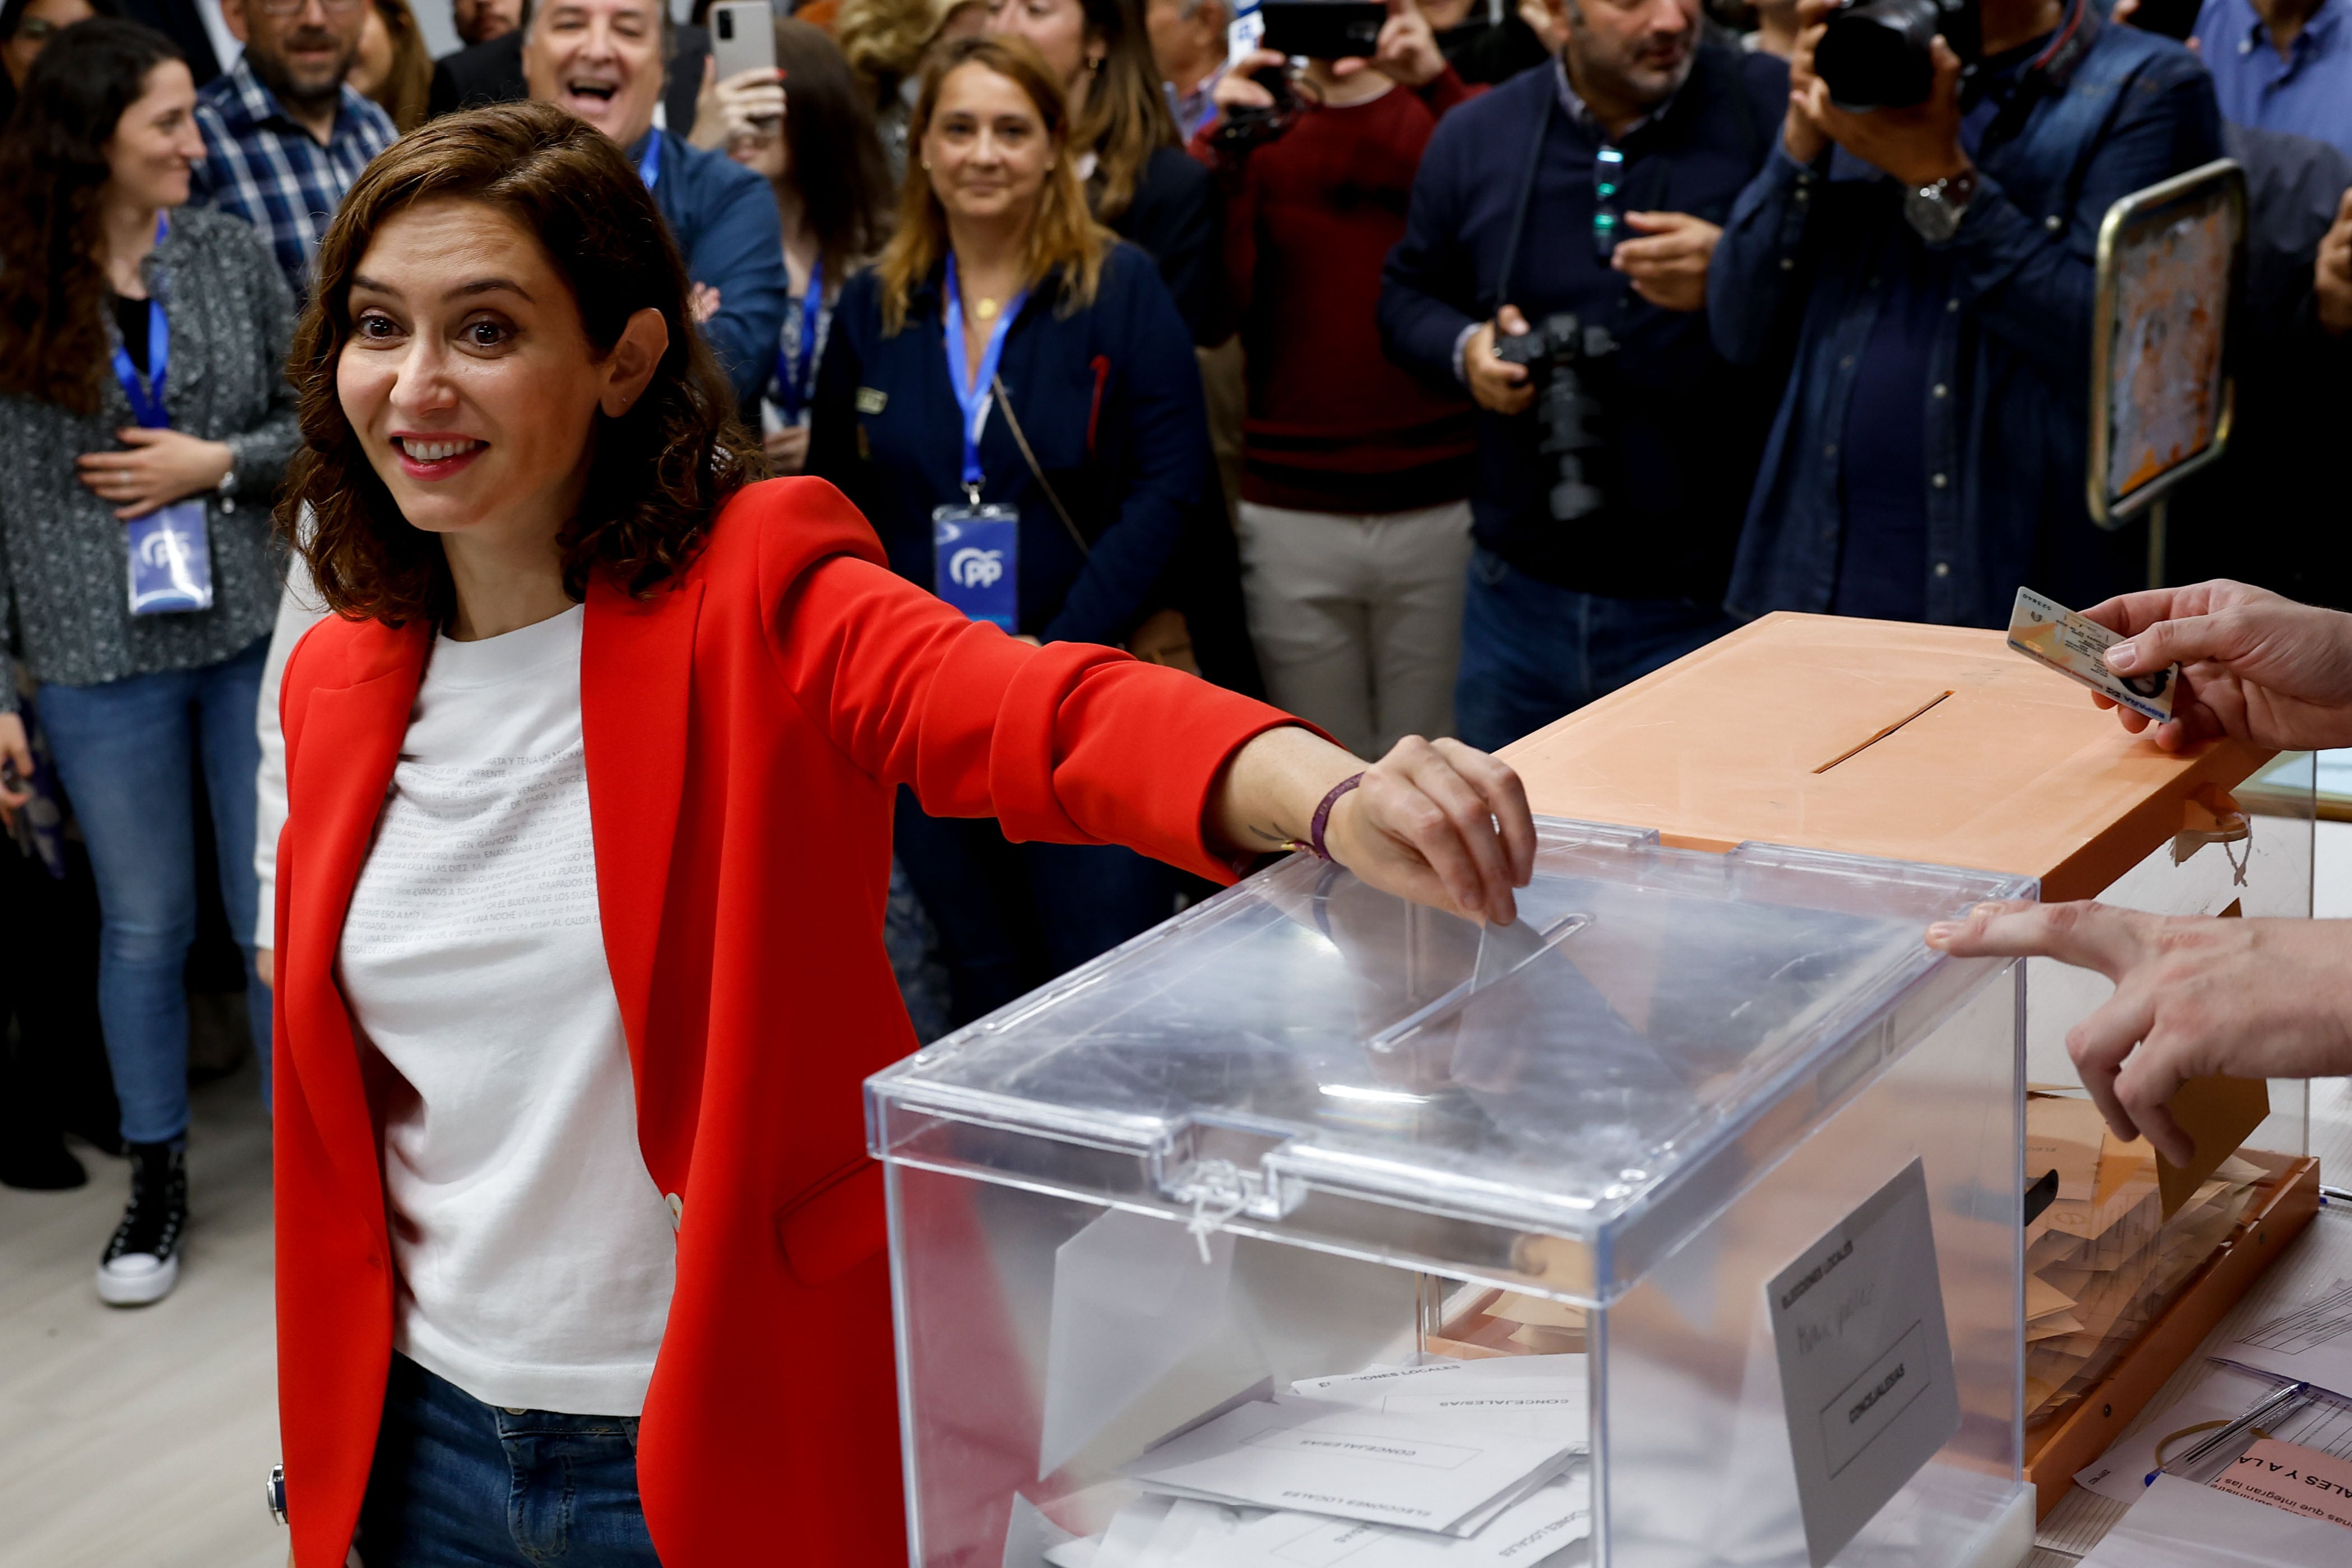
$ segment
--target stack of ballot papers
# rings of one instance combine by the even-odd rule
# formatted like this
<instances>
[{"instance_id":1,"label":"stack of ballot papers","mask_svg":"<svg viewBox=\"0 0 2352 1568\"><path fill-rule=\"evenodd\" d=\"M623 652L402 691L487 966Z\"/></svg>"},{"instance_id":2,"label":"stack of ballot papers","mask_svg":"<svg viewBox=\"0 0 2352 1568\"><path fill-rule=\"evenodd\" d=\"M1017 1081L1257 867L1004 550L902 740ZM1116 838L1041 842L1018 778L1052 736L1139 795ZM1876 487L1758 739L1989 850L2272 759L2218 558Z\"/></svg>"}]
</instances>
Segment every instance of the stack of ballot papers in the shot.
<instances>
[{"instance_id":1,"label":"stack of ballot papers","mask_svg":"<svg viewBox=\"0 0 2352 1568\"><path fill-rule=\"evenodd\" d=\"M1589 1534L1588 1398L1585 1356L1557 1354L1406 1366L1375 1365L1356 1373L1299 1380L1274 1399L1242 1404L1159 1443L1123 1472L1146 1493L1120 1511L1102 1535L1059 1545L1046 1556L1058 1568L1272 1568L1278 1564L1347 1563L1349 1568L1510 1568L1538 1563Z\"/></svg>"},{"instance_id":2,"label":"stack of ballot papers","mask_svg":"<svg viewBox=\"0 0 2352 1568\"><path fill-rule=\"evenodd\" d=\"M2029 1422L2052 1420L2096 1383L2158 1315L2176 1290L2228 1236L2253 1201L2267 1171L2242 1157L2226 1158L2170 1218L2163 1215L2157 1163L2148 1145L2116 1141L2090 1101L2039 1092L2027 1102L2028 1170L2058 1172L2059 1194L2027 1229L2026 1384Z\"/></svg>"}]
</instances>

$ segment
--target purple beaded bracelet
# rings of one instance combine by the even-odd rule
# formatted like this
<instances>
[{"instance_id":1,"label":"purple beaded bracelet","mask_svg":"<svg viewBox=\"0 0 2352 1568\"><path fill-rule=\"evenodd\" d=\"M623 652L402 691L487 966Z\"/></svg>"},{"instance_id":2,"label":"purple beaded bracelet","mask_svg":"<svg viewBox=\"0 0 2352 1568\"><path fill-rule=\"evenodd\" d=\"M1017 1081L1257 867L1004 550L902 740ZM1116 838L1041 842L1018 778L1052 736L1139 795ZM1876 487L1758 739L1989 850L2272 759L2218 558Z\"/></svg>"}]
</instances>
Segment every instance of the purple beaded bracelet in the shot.
<instances>
[{"instance_id":1,"label":"purple beaded bracelet","mask_svg":"<svg viewBox=\"0 0 2352 1568\"><path fill-rule=\"evenodd\" d=\"M1283 847L1287 851L1308 852L1328 863L1333 860L1325 844L1325 836L1330 813L1339 800L1360 784L1365 775L1360 771L1339 782L1324 796L1313 814L1308 841L1289 840Z\"/></svg>"}]
</instances>

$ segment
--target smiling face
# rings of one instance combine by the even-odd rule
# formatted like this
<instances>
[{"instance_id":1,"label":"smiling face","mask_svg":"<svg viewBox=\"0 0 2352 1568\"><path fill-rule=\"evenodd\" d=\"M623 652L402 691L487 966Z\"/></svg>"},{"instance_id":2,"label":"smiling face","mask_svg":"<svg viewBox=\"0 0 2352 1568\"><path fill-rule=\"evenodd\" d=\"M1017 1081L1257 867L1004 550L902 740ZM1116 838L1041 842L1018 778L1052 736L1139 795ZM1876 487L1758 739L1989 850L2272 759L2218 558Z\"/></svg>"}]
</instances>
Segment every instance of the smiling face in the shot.
<instances>
[{"instance_id":1,"label":"smiling face","mask_svg":"<svg viewBox=\"0 0 2352 1568\"><path fill-rule=\"evenodd\" d=\"M523 68L531 97L564 108L628 147L648 131L663 84L661 0L553 0L533 15L523 51Z\"/></svg>"},{"instance_id":2,"label":"smiling face","mask_svg":"<svg viewBox=\"0 0 2352 1568\"><path fill-rule=\"evenodd\" d=\"M159 61L147 74L141 97L126 109L103 149L110 168L109 192L134 208L176 208L188 201L191 165L205 155L204 143L193 118L196 94L189 68L178 59Z\"/></svg>"},{"instance_id":3,"label":"smiling face","mask_svg":"<svg viewBox=\"0 0 2352 1568\"><path fill-rule=\"evenodd\" d=\"M941 81L934 111L922 141L921 152L933 190L951 219L993 224L1011 219L1025 224L1036 209L1055 147L1038 108L1018 83L976 61L958 66Z\"/></svg>"},{"instance_id":4,"label":"smiling face","mask_svg":"<svg viewBox=\"0 0 2352 1568\"><path fill-rule=\"evenodd\" d=\"M538 240L499 209L474 200L439 200L408 207L379 226L355 269L349 297L350 334L337 362L338 399L357 439L404 517L421 530L507 544L543 538L549 548L579 505L593 455L595 414L621 413L644 390L668 340L659 310L639 310L610 353L599 354L588 337L572 290Z\"/></svg>"}]
</instances>

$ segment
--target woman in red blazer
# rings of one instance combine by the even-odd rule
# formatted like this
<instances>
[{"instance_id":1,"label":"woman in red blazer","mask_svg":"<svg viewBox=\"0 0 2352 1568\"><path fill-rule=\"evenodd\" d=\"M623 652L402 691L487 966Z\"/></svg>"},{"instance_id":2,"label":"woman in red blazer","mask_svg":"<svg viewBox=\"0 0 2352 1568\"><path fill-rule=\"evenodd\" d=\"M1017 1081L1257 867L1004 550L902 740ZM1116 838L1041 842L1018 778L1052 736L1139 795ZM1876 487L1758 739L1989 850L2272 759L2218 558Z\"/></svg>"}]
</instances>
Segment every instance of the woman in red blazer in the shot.
<instances>
[{"instance_id":1,"label":"woman in red blazer","mask_svg":"<svg viewBox=\"0 0 2352 1568\"><path fill-rule=\"evenodd\" d=\"M1534 852L1528 809L1508 769L1456 744L1412 742L1370 768L1275 710L1101 647L1021 644L892 575L865 520L820 481L748 483L757 453L727 421L728 387L690 329L685 273L636 172L605 138L550 107L517 103L437 120L378 159L349 193L320 250L317 285L293 359L307 442L280 517L309 503L317 525L301 547L333 615L297 647L283 682L290 810L279 855L277 1173L281 1411L289 1511L300 1568L462 1563L888 1565L905 1562L880 1185L863 1151L860 1080L913 1045L881 944L892 789L908 783L933 813L998 816L1013 837L1127 844L1211 876L1254 852L1308 840L1374 883L1459 911L1507 921Z\"/></svg>"}]
</instances>

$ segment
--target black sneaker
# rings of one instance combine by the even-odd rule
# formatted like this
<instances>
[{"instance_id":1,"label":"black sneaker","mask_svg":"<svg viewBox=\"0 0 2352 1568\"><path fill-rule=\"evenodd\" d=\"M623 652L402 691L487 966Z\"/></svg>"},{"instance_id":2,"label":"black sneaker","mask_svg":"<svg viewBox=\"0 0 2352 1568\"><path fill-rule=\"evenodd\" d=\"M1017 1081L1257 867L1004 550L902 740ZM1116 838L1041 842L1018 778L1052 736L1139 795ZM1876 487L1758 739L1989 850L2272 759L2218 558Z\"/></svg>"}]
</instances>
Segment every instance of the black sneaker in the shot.
<instances>
[{"instance_id":1,"label":"black sneaker","mask_svg":"<svg viewBox=\"0 0 2352 1568\"><path fill-rule=\"evenodd\" d=\"M171 1144L131 1144L128 1150L131 1165L131 1198L97 1270L96 1283L100 1301L111 1305L143 1305L162 1300L175 1287L180 1266L179 1253L187 1217L187 1189L184 1148Z\"/></svg>"}]
</instances>

